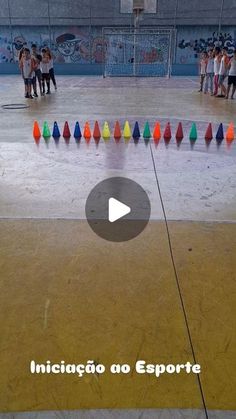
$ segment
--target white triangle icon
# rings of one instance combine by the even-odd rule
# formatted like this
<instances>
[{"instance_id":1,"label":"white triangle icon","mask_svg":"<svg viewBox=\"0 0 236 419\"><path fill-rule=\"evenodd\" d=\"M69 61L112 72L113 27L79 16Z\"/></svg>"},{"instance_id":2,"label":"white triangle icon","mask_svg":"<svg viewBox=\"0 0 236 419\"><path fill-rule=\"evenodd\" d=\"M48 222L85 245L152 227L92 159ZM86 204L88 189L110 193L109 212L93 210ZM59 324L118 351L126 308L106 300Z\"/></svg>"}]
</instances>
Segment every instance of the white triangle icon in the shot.
<instances>
[{"instance_id":1,"label":"white triangle icon","mask_svg":"<svg viewBox=\"0 0 236 419\"><path fill-rule=\"evenodd\" d=\"M114 222L122 218L130 213L131 213L131 208L119 201L114 198L110 198L109 201L109 222L113 223Z\"/></svg>"}]
</instances>

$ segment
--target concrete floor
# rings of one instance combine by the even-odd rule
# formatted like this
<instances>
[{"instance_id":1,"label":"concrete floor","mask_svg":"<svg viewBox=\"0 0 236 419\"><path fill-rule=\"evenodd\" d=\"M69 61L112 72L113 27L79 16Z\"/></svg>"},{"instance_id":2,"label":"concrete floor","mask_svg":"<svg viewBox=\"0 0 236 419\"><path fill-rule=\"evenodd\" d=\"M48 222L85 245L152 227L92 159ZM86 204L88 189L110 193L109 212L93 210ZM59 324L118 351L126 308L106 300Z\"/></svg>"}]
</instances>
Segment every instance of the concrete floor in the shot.
<instances>
[{"instance_id":1,"label":"concrete floor","mask_svg":"<svg viewBox=\"0 0 236 419\"><path fill-rule=\"evenodd\" d=\"M214 139L208 149L203 138L207 124L212 121L215 132L220 122L227 124L235 119L236 102L217 99L197 94L197 79L105 79L93 77L66 77L58 79L59 91L48 97L31 102L29 109L18 111L1 110L0 159L0 329L1 333L0 386L0 419L92 418L203 419L233 419L236 415L236 376L232 373L236 366L235 300L236 200L236 143L217 145ZM85 201L92 187L105 178L116 175L129 177L142 185L149 195L152 207L151 221L144 233L134 240L123 244L105 242L94 235L85 221ZM42 124L45 119L51 126L56 119L62 128L66 119L72 126L77 119L81 123L108 120L112 127L117 118L123 124L127 118L132 125L137 119L142 127L148 118L151 126L159 119L163 128L170 119L174 134L178 121L182 121L186 135L179 149L173 138L168 147L163 140L157 145L153 141L136 144L132 141L87 143L83 140L77 145L73 138L68 145L62 138L58 145L52 140L35 144L31 133L35 118ZM108 374L96 379L29 375L29 363L32 358L40 361L68 359L75 362L90 359L105 363L122 362L133 364L138 358L153 362L174 362L193 361L194 357L203 366L200 381L194 376L166 376L158 380L148 376L139 377L133 373L126 377L115 377ZM22 81L13 76L0 78L1 104L26 102L22 97ZM192 121L197 121L199 138L193 148L188 139Z\"/></svg>"}]
</instances>

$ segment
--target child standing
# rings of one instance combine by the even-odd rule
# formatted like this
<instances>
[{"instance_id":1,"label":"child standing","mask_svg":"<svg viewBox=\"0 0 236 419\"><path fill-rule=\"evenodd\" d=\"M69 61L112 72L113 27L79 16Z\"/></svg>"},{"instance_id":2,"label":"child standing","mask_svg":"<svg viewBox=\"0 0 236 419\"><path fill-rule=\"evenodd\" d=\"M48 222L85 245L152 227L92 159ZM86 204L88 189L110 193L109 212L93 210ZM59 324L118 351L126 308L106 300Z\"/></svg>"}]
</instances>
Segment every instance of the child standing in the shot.
<instances>
[{"instance_id":1,"label":"child standing","mask_svg":"<svg viewBox=\"0 0 236 419\"><path fill-rule=\"evenodd\" d=\"M206 94L208 93L209 85L210 83L210 90L212 97L213 95L213 88L214 70L214 61L213 50L210 50L208 54L208 58L206 70L206 80L205 84L204 93Z\"/></svg>"},{"instance_id":2,"label":"child standing","mask_svg":"<svg viewBox=\"0 0 236 419\"><path fill-rule=\"evenodd\" d=\"M34 94L37 98L37 79L38 81L39 86L41 97L42 95L42 75L40 67L40 64L42 60L42 56L37 51L37 47L34 43L32 46L32 56L35 62L35 77L33 81Z\"/></svg>"},{"instance_id":3,"label":"child standing","mask_svg":"<svg viewBox=\"0 0 236 419\"><path fill-rule=\"evenodd\" d=\"M208 59L207 52L203 52L201 58L199 66L200 74L200 88L199 92L202 92L203 90L204 81L206 76L206 71Z\"/></svg>"},{"instance_id":4,"label":"child standing","mask_svg":"<svg viewBox=\"0 0 236 419\"><path fill-rule=\"evenodd\" d=\"M214 58L214 96L217 96L218 92L219 84L219 75L221 60L222 56L221 54L221 50L219 47L215 47Z\"/></svg>"},{"instance_id":5,"label":"child standing","mask_svg":"<svg viewBox=\"0 0 236 419\"><path fill-rule=\"evenodd\" d=\"M54 68L53 56L51 51L48 47L44 48L46 49L49 59L49 69L50 79L51 79L54 86L55 90L57 90L57 85L55 77Z\"/></svg>"},{"instance_id":6,"label":"child standing","mask_svg":"<svg viewBox=\"0 0 236 419\"><path fill-rule=\"evenodd\" d=\"M42 94L45 95L45 81L47 86L47 90L46 94L50 94L50 83L49 64L49 58L47 53L45 49L43 49L42 52L42 60L40 64L42 76Z\"/></svg>"},{"instance_id":7,"label":"child standing","mask_svg":"<svg viewBox=\"0 0 236 419\"><path fill-rule=\"evenodd\" d=\"M34 63L32 58L30 54L30 50L27 48L25 48L22 54L22 57L20 63L20 67L25 86L25 98L32 99L33 99L32 92L32 80L34 76Z\"/></svg>"},{"instance_id":8,"label":"child standing","mask_svg":"<svg viewBox=\"0 0 236 419\"><path fill-rule=\"evenodd\" d=\"M228 86L226 97L226 99L228 99L231 88L231 86L233 86L232 90L231 99L234 99L234 94L236 90L236 51L235 49L234 54L230 61L229 65L229 69Z\"/></svg>"},{"instance_id":9,"label":"child standing","mask_svg":"<svg viewBox=\"0 0 236 419\"><path fill-rule=\"evenodd\" d=\"M25 84L23 75L21 66L22 64L23 52L24 54L25 47L23 47L20 51L18 57L18 61L19 69L20 69L24 84L25 93L25 97L27 93L27 89Z\"/></svg>"}]
</instances>

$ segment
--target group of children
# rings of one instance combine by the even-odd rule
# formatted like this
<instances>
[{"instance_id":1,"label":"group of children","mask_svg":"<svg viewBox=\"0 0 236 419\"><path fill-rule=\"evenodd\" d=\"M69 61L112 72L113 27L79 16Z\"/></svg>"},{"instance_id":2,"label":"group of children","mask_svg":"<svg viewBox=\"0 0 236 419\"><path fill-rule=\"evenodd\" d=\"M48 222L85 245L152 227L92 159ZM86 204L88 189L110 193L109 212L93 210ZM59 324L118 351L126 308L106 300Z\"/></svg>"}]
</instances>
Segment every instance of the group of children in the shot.
<instances>
[{"instance_id":1,"label":"group of children","mask_svg":"<svg viewBox=\"0 0 236 419\"><path fill-rule=\"evenodd\" d=\"M31 50L31 52L29 48L24 48L20 51L19 58L19 65L24 82L25 88L25 98L29 99L38 98L38 85L39 87L40 95L43 96L46 94L48 95L51 93L50 86L50 82L51 80L56 90L57 86L54 72L53 61L53 57L51 52L48 47L42 48L41 53L37 51L37 46L33 43Z\"/></svg>"},{"instance_id":2,"label":"group of children","mask_svg":"<svg viewBox=\"0 0 236 419\"><path fill-rule=\"evenodd\" d=\"M211 49L207 52L203 52L201 57L200 64L200 88L199 92L203 92L207 94L209 90L212 96L228 99L231 91L231 99L234 99L234 95L236 90L236 49L231 59L229 55L227 46L222 49L220 47L216 47L213 49ZM224 84L227 78L228 79L227 88Z\"/></svg>"}]
</instances>

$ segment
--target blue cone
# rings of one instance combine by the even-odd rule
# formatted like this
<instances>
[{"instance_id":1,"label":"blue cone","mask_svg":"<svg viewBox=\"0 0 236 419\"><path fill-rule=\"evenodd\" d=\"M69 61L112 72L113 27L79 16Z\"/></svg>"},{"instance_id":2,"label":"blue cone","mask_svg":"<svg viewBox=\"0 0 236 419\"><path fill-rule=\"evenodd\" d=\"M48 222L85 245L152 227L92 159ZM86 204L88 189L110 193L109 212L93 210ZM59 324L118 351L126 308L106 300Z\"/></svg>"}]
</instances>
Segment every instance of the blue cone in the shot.
<instances>
[{"instance_id":1,"label":"blue cone","mask_svg":"<svg viewBox=\"0 0 236 419\"><path fill-rule=\"evenodd\" d=\"M77 139L81 139L82 137L82 135L80 127L79 122L76 122L74 133L74 138Z\"/></svg>"},{"instance_id":2,"label":"blue cone","mask_svg":"<svg viewBox=\"0 0 236 419\"><path fill-rule=\"evenodd\" d=\"M53 132L52 136L54 137L52 138L60 138L61 135L60 132L57 122L54 122Z\"/></svg>"},{"instance_id":3,"label":"blue cone","mask_svg":"<svg viewBox=\"0 0 236 419\"><path fill-rule=\"evenodd\" d=\"M138 122L136 121L133 132L133 135L132 135L134 139L139 139L141 136Z\"/></svg>"},{"instance_id":4,"label":"blue cone","mask_svg":"<svg viewBox=\"0 0 236 419\"><path fill-rule=\"evenodd\" d=\"M221 123L218 129L216 136L216 140L221 141L224 139L224 133L223 124Z\"/></svg>"}]
</instances>

